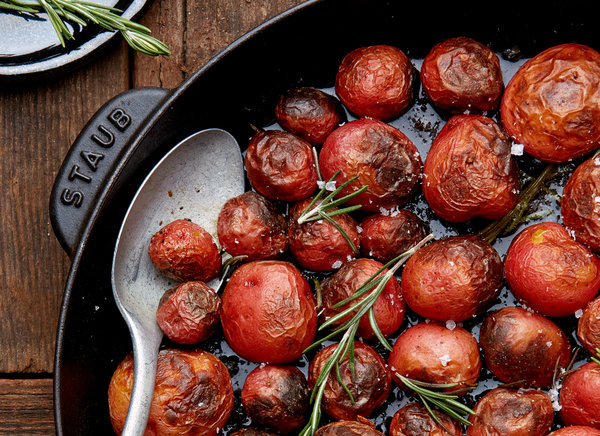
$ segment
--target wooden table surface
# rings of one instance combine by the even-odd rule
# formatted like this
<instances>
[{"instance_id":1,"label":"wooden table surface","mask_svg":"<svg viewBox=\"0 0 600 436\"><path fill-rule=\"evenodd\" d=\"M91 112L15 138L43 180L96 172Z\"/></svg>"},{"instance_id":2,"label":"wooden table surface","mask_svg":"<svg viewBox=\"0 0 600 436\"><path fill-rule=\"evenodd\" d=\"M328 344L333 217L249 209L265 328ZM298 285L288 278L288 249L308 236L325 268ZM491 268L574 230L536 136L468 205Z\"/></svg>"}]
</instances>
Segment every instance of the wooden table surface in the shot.
<instances>
[{"instance_id":1,"label":"wooden table surface","mask_svg":"<svg viewBox=\"0 0 600 436\"><path fill-rule=\"evenodd\" d=\"M62 250L52 231L48 211L49 194L56 174L69 147L89 118L109 98L127 89L146 86L174 88L205 63L217 52L242 35L271 17L302 2L297 0L152 0L140 20L159 38L169 45L173 55L167 57L153 58L132 52L122 41L103 51L100 57L72 73L64 74L47 81L0 87L0 185L3 191L0 197L0 384L0 435L55 435L53 408L52 380L56 331L65 282L71 261Z\"/></svg>"}]
</instances>

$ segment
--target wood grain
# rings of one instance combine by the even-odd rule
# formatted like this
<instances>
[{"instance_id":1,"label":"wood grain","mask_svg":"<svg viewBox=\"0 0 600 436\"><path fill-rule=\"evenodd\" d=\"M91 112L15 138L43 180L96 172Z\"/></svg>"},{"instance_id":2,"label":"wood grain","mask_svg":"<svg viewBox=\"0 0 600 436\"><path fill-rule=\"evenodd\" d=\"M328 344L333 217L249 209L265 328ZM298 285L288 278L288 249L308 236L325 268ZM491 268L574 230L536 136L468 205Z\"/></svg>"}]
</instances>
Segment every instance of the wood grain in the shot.
<instances>
[{"instance_id":1,"label":"wood grain","mask_svg":"<svg viewBox=\"0 0 600 436\"><path fill-rule=\"evenodd\" d=\"M50 435L55 433L53 409L52 379L25 380L0 380L0 435Z\"/></svg>"}]
</instances>

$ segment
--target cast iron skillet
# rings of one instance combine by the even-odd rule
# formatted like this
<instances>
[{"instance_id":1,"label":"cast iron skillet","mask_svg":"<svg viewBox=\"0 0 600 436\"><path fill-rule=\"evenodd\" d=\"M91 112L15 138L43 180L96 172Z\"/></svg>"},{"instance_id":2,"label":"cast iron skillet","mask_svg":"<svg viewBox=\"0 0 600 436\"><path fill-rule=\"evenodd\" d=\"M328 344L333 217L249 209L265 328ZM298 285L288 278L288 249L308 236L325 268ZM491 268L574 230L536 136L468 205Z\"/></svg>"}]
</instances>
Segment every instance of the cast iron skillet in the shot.
<instances>
[{"instance_id":1,"label":"cast iron skillet","mask_svg":"<svg viewBox=\"0 0 600 436\"><path fill-rule=\"evenodd\" d=\"M109 380L117 365L131 349L128 331L113 301L110 283L110 269L115 241L127 206L146 173L168 149L192 133L205 128L215 127L228 130L244 148L252 131L249 125L266 126L272 123L274 103L283 90L298 86L331 87L340 61L345 54L356 47L383 43L398 46L412 59L423 58L434 44L448 37L466 35L491 46L496 52L529 57L548 47L565 42L579 42L600 50L600 37L597 31L598 4L590 1L505 1L501 3L484 3L480 1L434 3L363 0L311 0L279 16L232 44L177 89L170 91L148 88L129 91L108 102L87 125L71 149L56 180L50 203L51 217L56 236L74 261L67 281L58 331L55 368L55 410L58 435L111 435L106 393ZM423 120L404 115L400 121L411 130L410 134L426 145L441 126L439 114L423 109ZM239 372L233 383L236 390L241 388L249 366L234 356L227 355L226 347L217 340L205 345L211 351L219 354L233 373ZM238 428L244 421L238 402L227 430ZM375 420L383 429L394 409L383 410ZM424 106L417 102L413 115ZM418 210L423 204L414 203L412 208Z\"/></svg>"}]
</instances>

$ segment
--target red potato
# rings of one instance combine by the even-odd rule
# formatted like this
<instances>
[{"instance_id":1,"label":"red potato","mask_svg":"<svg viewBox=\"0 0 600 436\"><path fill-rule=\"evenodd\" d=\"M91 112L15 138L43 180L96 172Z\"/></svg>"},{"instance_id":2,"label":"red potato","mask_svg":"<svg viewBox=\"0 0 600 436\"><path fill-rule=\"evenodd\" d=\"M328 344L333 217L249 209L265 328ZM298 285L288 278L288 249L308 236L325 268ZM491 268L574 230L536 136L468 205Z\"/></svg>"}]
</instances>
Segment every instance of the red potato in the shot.
<instances>
[{"instance_id":1,"label":"red potato","mask_svg":"<svg viewBox=\"0 0 600 436\"><path fill-rule=\"evenodd\" d=\"M356 254L348 241L334 225L325 220L310 221L299 224L298 220L313 200L309 198L292 206L289 212L288 236L291 252L299 263L305 268L317 271L329 271L340 268L344 263L354 258ZM346 213L331 217L347 234L358 251L360 247L360 237L356 221Z\"/></svg>"},{"instance_id":2,"label":"red potato","mask_svg":"<svg viewBox=\"0 0 600 436\"><path fill-rule=\"evenodd\" d=\"M298 88L289 90L282 94L275 109L275 116L278 123L286 130L299 136L313 145L322 145L328 135L347 119L342 106L338 99L317 89L311 88Z\"/></svg>"},{"instance_id":3,"label":"red potato","mask_svg":"<svg viewBox=\"0 0 600 436\"><path fill-rule=\"evenodd\" d=\"M347 355L339 364L341 378L353 396L353 401L335 376L335 372L331 373L327 380L322 402L323 410L331 417L341 420L356 420L360 417L368 417L374 410L385 402L391 389L391 376L384 361L374 349L368 345L361 342L355 342L354 361L355 368L353 377ZM333 344L318 352L310 364L308 375L309 387L313 389L317 379L326 363L339 344Z\"/></svg>"},{"instance_id":4,"label":"red potato","mask_svg":"<svg viewBox=\"0 0 600 436\"><path fill-rule=\"evenodd\" d=\"M397 210L384 214L379 213L367 216L359 225L362 229L361 236L361 253L365 256L372 257L384 264L413 247L426 236L424 225L417 215L407 210Z\"/></svg>"},{"instance_id":5,"label":"red potato","mask_svg":"<svg viewBox=\"0 0 600 436\"><path fill-rule=\"evenodd\" d=\"M591 427L583 426L567 426L555 431L548 434L548 436L600 436L600 430Z\"/></svg>"},{"instance_id":6,"label":"red potato","mask_svg":"<svg viewBox=\"0 0 600 436\"><path fill-rule=\"evenodd\" d=\"M519 382L521 386L544 387L549 386L552 382L555 368L565 368L568 364L571 357L571 348L566 336L558 326L544 316L531 312L519 307L505 307L494 312L485 318L480 330L479 340L487 367L497 378L506 383L515 383Z\"/></svg>"},{"instance_id":7,"label":"red potato","mask_svg":"<svg viewBox=\"0 0 600 436\"><path fill-rule=\"evenodd\" d=\"M598 347L600 350L600 296L587 305L583 311L582 316L579 318L577 330L577 337L579 341L588 353L595 355Z\"/></svg>"},{"instance_id":8,"label":"red potato","mask_svg":"<svg viewBox=\"0 0 600 436\"><path fill-rule=\"evenodd\" d=\"M513 239L506 256L504 264L506 279L513 294L526 305L546 316L557 317L572 315L575 311L585 306L597 294L600 287L600 260L583 245L573 240L566 229L557 223L545 222L527 227Z\"/></svg>"},{"instance_id":9,"label":"red potato","mask_svg":"<svg viewBox=\"0 0 600 436\"><path fill-rule=\"evenodd\" d=\"M486 393L477 403L473 410L477 413L468 417L473 425L467 427L467 436L489 436L493 435L512 436L544 436L549 432L553 422L554 416L552 401L546 393L538 390L531 390L499 388L495 388Z\"/></svg>"},{"instance_id":10,"label":"red potato","mask_svg":"<svg viewBox=\"0 0 600 436\"><path fill-rule=\"evenodd\" d=\"M363 285L378 271L385 265L374 260L361 258L347 262L334 274L325 279L321 284L321 291L323 308L322 317L326 320L351 306L357 302L366 298L367 294L339 308L332 308L336 304L353 295L357 289ZM381 294L372 306L377 325L385 337L389 337L400 328L404 319L405 307L400 287L395 277L392 277L385 286ZM363 338L371 340L376 338L369 321L369 315L365 314L360 320L357 335ZM335 325L345 322L356 312L354 312ZM384 274L389 270L385 269L382 274Z\"/></svg>"},{"instance_id":11,"label":"red potato","mask_svg":"<svg viewBox=\"0 0 600 436\"><path fill-rule=\"evenodd\" d=\"M233 256L247 256L247 260L272 259L282 255L288 249L287 228L287 222L285 218L268 199L254 192L250 191L229 200L225 203L219 214L217 225L218 238L224 250Z\"/></svg>"},{"instance_id":12,"label":"red potato","mask_svg":"<svg viewBox=\"0 0 600 436\"><path fill-rule=\"evenodd\" d=\"M489 308L498 295L503 283L503 271L501 258L493 247L479 237L471 235L461 235L435 241L420 249L407 261L403 271L401 280L402 294L407 305L414 311L424 317L442 321L450 320L463 321L481 313Z\"/></svg>"},{"instance_id":13,"label":"red potato","mask_svg":"<svg viewBox=\"0 0 600 436\"><path fill-rule=\"evenodd\" d=\"M370 425L355 421L338 421L326 425L320 428L315 432L315 436L385 436L384 434L375 429Z\"/></svg>"},{"instance_id":14,"label":"red potato","mask_svg":"<svg viewBox=\"0 0 600 436\"><path fill-rule=\"evenodd\" d=\"M452 222L464 222L476 217L488 219L496 219L505 215L517 204L520 187L518 167L511 155L511 141L502 128L491 119L483 116L475 115L457 115L450 119L435 138L425 161L423 175L423 192L429 205L442 219Z\"/></svg>"},{"instance_id":15,"label":"red potato","mask_svg":"<svg viewBox=\"0 0 600 436\"><path fill-rule=\"evenodd\" d=\"M218 248L210 234L200 226L188 220L176 220L166 225L152 236L148 249L148 253L155 268L167 277L181 281L198 280L208 282L217 277L220 271L222 260Z\"/></svg>"},{"instance_id":16,"label":"red potato","mask_svg":"<svg viewBox=\"0 0 600 436\"><path fill-rule=\"evenodd\" d=\"M499 59L491 49L472 39L465 37L457 37L445 40L435 45L424 59L420 74L424 91L435 107L455 113L495 111L498 107L503 89L503 82Z\"/></svg>"},{"instance_id":17,"label":"red potato","mask_svg":"<svg viewBox=\"0 0 600 436\"><path fill-rule=\"evenodd\" d=\"M345 188L338 196L343 196L358 190L364 186L368 186L367 191L351 199L347 204L360 204L364 210L378 212L381 208L390 210L401 206L408 201L416 188L421 177L422 165L421 158L416 147L401 131L390 125L373 119L366 118L349 122L334 131L325 142L319 156L319 163L323 179L328 180L340 170L340 175L336 179L337 187L357 175L358 179Z\"/></svg>"},{"instance_id":18,"label":"red potato","mask_svg":"<svg viewBox=\"0 0 600 436\"><path fill-rule=\"evenodd\" d=\"M241 402L245 412L251 418L252 422L275 431L280 434L287 434L302 427L306 420L306 413L308 409L310 393L307 380L303 373L297 368L292 366L272 365L261 365L249 373L245 381L241 394Z\"/></svg>"},{"instance_id":19,"label":"red potato","mask_svg":"<svg viewBox=\"0 0 600 436\"><path fill-rule=\"evenodd\" d=\"M304 349L311 344L315 334L317 321L315 303L308 283L297 268L288 262L264 260L251 262L240 266L231 276L222 294L221 321L225 338L235 353L245 359L257 362L282 363L289 363L300 357Z\"/></svg>"},{"instance_id":20,"label":"red potato","mask_svg":"<svg viewBox=\"0 0 600 436\"><path fill-rule=\"evenodd\" d=\"M171 340L181 344L194 344L209 338L216 330L219 324L221 300L215 291L204 283L199 281L184 283L165 292L159 303L157 311L157 322L164 334Z\"/></svg>"},{"instance_id":21,"label":"red potato","mask_svg":"<svg viewBox=\"0 0 600 436\"><path fill-rule=\"evenodd\" d=\"M405 386L397 375L424 382L437 384L458 383L456 387L449 390L459 389L476 384L480 374L481 363L477 341L467 330L457 326L451 330L441 323L435 322L428 323L422 322L407 329L398 337L388 358L388 363L394 379L399 386Z\"/></svg>"},{"instance_id":22,"label":"red potato","mask_svg":"<svg viewBox=\"0 0 600 436\"><path fill-rule=\"evenodd\" d=\"M545 162L561 163L589 153L600 146L600 54L591 48L583 45L570 43L552 47L533 57L522 66L512 78L507 86L501 101L501 113L502 123L509 134L516 142L524 145L524 150L531 155Z\"/></svg>"},{"instance_id":23,"label":"red potato","mask_svg":"<svg viewBox=\"0 0 600 436\"><path fill-rule=\"evenodd\" d=\"M394 414L389 429L389 436L450 436L450 434L432 418L425 406L419 403L408 403ZM444 425L448 429L455 435L462 435L463 433L460 423L450 418L445 414L436 412L436 416Z\"/></svg>"},{"instance_id":24,"label":"red potato","mask_svg":"<svg viewBox=\"0 0 600 436\"><path fill-rule=\"evenodd\" d=\"M591 248L594 252L600 252L600 156L584 161L571 175L564 188L561 203L561 213L564 225L573 233L576 240Z\"/></svg>"},{"instance_id":25,"label":"red potato","mask_svg":"<svg viewBox=\"0 0 600 436\"><path fill-rule=\"evenodd\" d=\"M308 197L314 192L317 186L317 171L311 145L299 137L288 132L271 130L257 132L250 140L244 160L246 173L253 188L259 193L272 200L297 201Z\"/></svg>"},{"instance_id":26,"label":"red potato","mask_svg":"<svg viewBox=\"0 0 600 436\"><path fill-rule=\"evenodd\" d=\"M579 425L592 427L600 430L600 365L594 362L589 362L568 375L564 379L559 398L559 403L561 407L560 416L566 425Z\"/></svg>"},{"instance_id":27,"label":"red potato","mask_svg":"<svg viewBox=\"0 0 600 436\"><path fill-rule=\"evenodd\" d=\"M225 366L216 356L201 350L188 350L164 349L159 352L155 385L148 422L144 435L149 436L155 435L174 436L180 435L211 436L217 435L227 421L232 411L234 402L233 389L229 372ZM111 379L108 392L108 399L111 422L116 433L121 435L127 414L133 383L133 355L129 354L118 366Z\"/></svg>"},{"instance_id":28,"label":"red potato","mask_svg":"<svg viewBox=\"0 0 600 436\"><path fill-rule=\"evenodd\" d=\"M387 120L399 116L413 101L413 92L414 68L405 54L397 48L385 44L355 49L345 56L337 72L335 83L336 93L349 110L359 116L383 120Z\"/></svg>"}]
</instances>

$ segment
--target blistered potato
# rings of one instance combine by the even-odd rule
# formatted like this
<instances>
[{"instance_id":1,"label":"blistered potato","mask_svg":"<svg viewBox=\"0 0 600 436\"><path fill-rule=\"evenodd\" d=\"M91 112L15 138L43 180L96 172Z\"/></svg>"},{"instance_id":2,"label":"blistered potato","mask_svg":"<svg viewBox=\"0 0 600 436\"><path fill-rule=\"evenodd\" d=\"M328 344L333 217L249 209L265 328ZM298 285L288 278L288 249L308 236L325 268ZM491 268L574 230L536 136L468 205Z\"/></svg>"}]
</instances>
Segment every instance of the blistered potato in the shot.
<instances>
[{"instance_id":1,"label":"blistered potato","mask_svg":"<svg viewBox=\"0 0 600 436\"><path fill-rule=\"evenodd\" d=\"M476 217L488 219L496 219L505 215L517 204L520 187L518 168L511 154L511 141L502 128L491 119L483 116L475 115L457 115L450 119L435 138L425 161L423 173L423 192L429 205L442 219L452 222L464 222Z\"/></svg>"},{"instance_id":2,"label":"blistered potato","mask_svg":"<svg viewBox=\"0 0 600 436\"><path fill-rule=\"evenodd\" d=\"M419 403L408 403L394 414L389 429L389 436L451 436L446 430L435 421L423 404ZM462 428L459 422L452 419L446 414L436 412L437 417L447 429L456 435L460 435L463 433Z\"/></svg>"},{"instance_id":3,"label":"blistered potato","mask_svg":"<svg viewBox=\"0 0 600 436\"><path fill-rule=\"evenodd\" d=\"M549 436L600 436L600 430L591 427L585 426L567 426L552 432L547 435Z\"/></svg>"},{"instance_id":4,"label":"blistered potato","mask_svg":"<svg viewBox=\"0 0 600 436\"><path fill-rule=\"evenodd\" d=\"M338 421L326 425L320 428L315 432L315 436L385 436L385 435L367 424L355 421Z\"/></svg>"},{"instance_id":5,"label":"blistered potato","mask_svg":"<svg viewBox=\"0 0 600 436\"><path fill-rule=\"evenodd\" d=\"M577 330L577 337L579 341L588 353L595 355L597 347L600 350L600 296L587 305L583 310L581 317L579 318Z\"/></svg>"},{"instance_id":6,"label":"blistered potato","mask_svg":"<svg viewBox=\"0 0 600 436\"><path fill-rule=\"evenodd\" d=\"M600 53L584 45L570 43L552 47L533 57L520 68L507 85L501 101L501 116L503 125L511 137L518 143L524 145L524 150L531 155L545 162L561 163L589 153L600 146Z\"/></svg>"},{"instance_id":7,"label":"blistered potato","mask_svg":"<svg viewBox=\"0 0 600 436\"><path fill-rule=\"evenodd\" d=\"M600 429L600 365L594 362L590 362L579 368L565 377L562 387L559 394L560 412L560 416L566 425L578 425L587 426Z\"/></svg>"}]
</instances>

